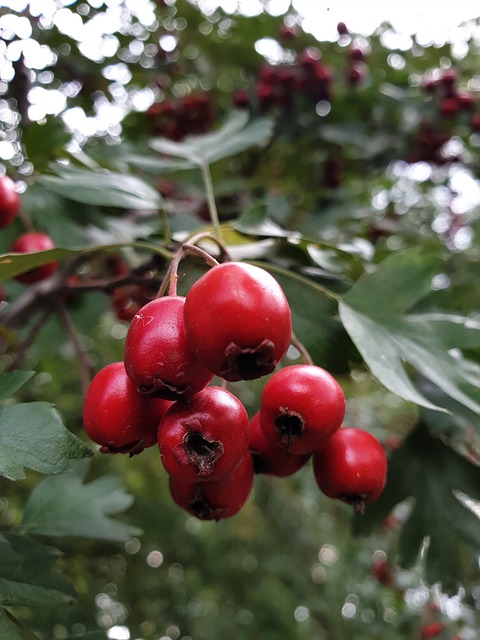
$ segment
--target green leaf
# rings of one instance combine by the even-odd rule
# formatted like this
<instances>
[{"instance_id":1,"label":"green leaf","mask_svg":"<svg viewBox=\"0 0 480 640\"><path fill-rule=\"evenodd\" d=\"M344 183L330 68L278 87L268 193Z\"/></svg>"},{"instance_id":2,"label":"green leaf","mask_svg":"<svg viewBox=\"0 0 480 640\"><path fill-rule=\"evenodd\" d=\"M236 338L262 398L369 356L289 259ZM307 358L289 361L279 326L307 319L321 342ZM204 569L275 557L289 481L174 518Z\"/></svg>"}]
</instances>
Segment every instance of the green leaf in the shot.
<instances>
[{"instance_id":1,"label":"green leaf","mask_svg":"<svg viewBox=\"0 0 480 640\"><path fill-rule=\"evenodd\" d=\"M339 311L342 322L374 376L389 390L407 400L428 408L445 411L444 407L435 404L425 397L415 386L407 373L406 364L439 387L446 394L473 411L480 412L480 367L474 363L464 359L451 350L454 345L469 347L477 345L480 339L480 324L459 316L444 314L406 314L409 309L431 292L431 280L439 268L439 260L422 255L419 250L413 249L400 254L394 255L383 261L375 272L362 276L340 302Z\"/></svg>"},{"instance_id":2,"label":"green leaf","mask_svg":"<svg viewBox=\"0 0 480 640\"><path fill-rule=\"evenodd\" d=\"M426 541L424 556L426 579L431 584L442 582L442 588L450 592L455 592L461 583L462 569L460 558L465 545L470 549L469 556L473 565L480 546L480 518L462 504L453 492L460 492L475 500L480 500L480 468L468 461L430 434L426 426L421 422L407 437L400 448L393 451L389 457L387 482L383 493L377 501L367 506L365 515L354 520L354 532L364 534L369 533L390 513L394 506L408 498L413 498L413 506L399 537L399 563L404 567L412 567L419 559L420 551Z\"/></svg>"},{"instance_id":3,"label":"green leaf","mask_svg":"<svg viewBox=\"0 0 480 640\"><path fill-rule=\"evenodd\" d=\"M186 159L198 165L210 164L219 160L231 157L254 146L263 146L267 144L273 134L273 120L266 117L259 118L248 123L248 115L242 111L233 111L225 123L217 130L211 133L189 137L179 143L163 138L155 138L149 144L154 151L170 156L174 156Z\"/></svg>"},{"instance_id":4,"label":"green leaf","mask_svg":"<svg viewBox=\"0 0 480 640\"><path fill-rule=\"evenodd\" d=\"M99 245L81 249L69 249L57 248L49 250L26 254L16 253L11 253L0 255L0 280L8 280L19 274L52 261L58 261L62 259L84 254L85 255L97 252L110 251L122 248L126 246L155 252L168 258L171 258L171 254L159 245L149 244L138 242L118 242L120 243L99 244Z\"/></svg>"},{"instance_id":5,"label":"green leaf","mask_svg":"<svg viewBox=\"0 0 480 640\"><path fill-rule=\"evenodd\" d=\"M29 630L8 611L4 609L0 609L0 638L3 640L39 640L38 636L35 635Z\"/></svg>"},{"instance_id":6,"label":"green leaf","mask_svg":"<svg viewBox=\"0 0 480 640\"><path fill-rule=\"evenodd\" d=\"M16 533L5 533L0 536L0 556L3 560L0 564L0 604L7 606L29 606L54 607L60 605L69 604L74 601L74 593L73 588L69 580L52 566L61 554L57 549L39 543L28 536Z\"/></svg>"},{"instance_id":7,"label":"green leaf","mask_svg":"<svg viewBox=\"0 0 480 640\"><path fill-rule=\"evenodd\" d=\"M48 477L38 484L31 494L25 506L24 514L20 529L26 533L50 536L77 536L123 542L140 533L138 529L109 517L123 512L131 506L134 498L122 490L120 479L112 476L102 476L87 484L83 483L89 466L83 461L70 465L69 471L60 475Z\"/></svg>"},{"instance_id":8,"label":"green leaf","mask_svg":"<svg viewBox=\"0 0 480 640\"><path fill-rule=\"evenodd\" d=\"M130 154L123 159L128 163L145 171L155 175L165 173L182 170L187 170L197 167L196 163L186 160L175 160L171 158L167 159L160 158L153 156L146 156L134 154Z\"/></svg>"},{"instance_id":9,"label":"green leaf","mask_svg":"<svg viewBox=\"0 0 480 640\"><path fill-rule=\"evenodd\" d=\"M29 380L36 373L33 371L25 371L17 370L0 374L0 402L9 398Z\"/></svg>"},{"instance_id":10,"label":"green leaf","mask_svg":"<svg viewBox=\"0 0 480 640\"><path fill-rule=\"evenodd\" d=\"M0 410L0 474L12 480L19 480L25 478L24 466L45 474L53 474L62 472L65 468L69 459L89 456L91 452L84 443L65 428L59 414L49 403L41 402L32 402L13 405Z\"/></svg>"},{"instance_id":11,"label":"green leaf","mask_svg":"<svg viewBox=\"0 0 480 640\"><path fill-rule=\"evenodd\" d=\"M273 237L290 237L293 233L283 229L276 223L266 216L266 208L264 204L260 204L249 208L231 225L238 231L246 235Z\"/></svg>"},{"instance_id":12,"label":"green leaf","mask_svg":"<svg viewBox=\"0 0 480 640\"><path fill-rule=\"evenodd\" d=\"M108 172L102 169L91 171L59 166L55 168L59 176L43 175L38 179L45 188L71 200L85 204L144 210L158 210L161 206L161 196L155 189L136 176Z\"/></svg>"}]
</instances>

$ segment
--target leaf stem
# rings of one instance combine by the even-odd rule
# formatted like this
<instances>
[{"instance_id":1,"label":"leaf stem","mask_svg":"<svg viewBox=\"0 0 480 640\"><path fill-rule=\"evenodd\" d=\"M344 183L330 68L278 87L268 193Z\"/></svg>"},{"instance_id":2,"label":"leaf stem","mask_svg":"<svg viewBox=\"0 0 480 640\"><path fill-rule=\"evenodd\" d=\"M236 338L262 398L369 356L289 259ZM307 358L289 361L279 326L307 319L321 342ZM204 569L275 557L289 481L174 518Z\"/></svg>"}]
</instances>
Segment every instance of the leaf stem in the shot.
<instances>
[{"instance_id":1,"label":"leaf stem","mask_svg":"<svg viewBox=\"0 0 480 640\"><path fill-rule=\"evenodd\" d=\"M213 228L216 237L220 240L222 239L221 227L215 200L213 185L209 165L205 162L200 163L200 168L202 175L210 218Z\"/></svg>"},{"instance_id":2,"label":"leaf stem","mask_svg":"<svg viewBox=\"0 0 480 640\"><path fill-rule=\"evenodd\" d=\"M91 379L92 364L88 355L81 343L74 325L69 314L64 305L58 304L57 311L61 325L68 339L72 345L79 364L80 370L82 393L82 398L86 395Z\"/></svg>"}]
</instances>

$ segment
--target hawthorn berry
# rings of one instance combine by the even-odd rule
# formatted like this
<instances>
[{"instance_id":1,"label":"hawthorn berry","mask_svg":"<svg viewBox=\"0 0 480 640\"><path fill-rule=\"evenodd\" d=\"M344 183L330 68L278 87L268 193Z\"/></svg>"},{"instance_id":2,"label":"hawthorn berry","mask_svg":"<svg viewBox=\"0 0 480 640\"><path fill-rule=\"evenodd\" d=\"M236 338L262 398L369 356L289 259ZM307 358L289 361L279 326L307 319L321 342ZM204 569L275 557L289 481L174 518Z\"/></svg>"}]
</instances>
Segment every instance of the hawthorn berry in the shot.
<instances>
[{"instance_id":1,"label":"hawthorn berry","mask_svg":"<svg viewBox=\"0 0 480 640\"><path fill-rule=\"evenodd\" d=\"M16 216L20 208L20 196L15 190L15 186L13 180L9 177L5 175L0 177L0 228L4 228L12 223Z\"/></svg>"},{"instance_id":2,"label":"hawthorn berry","mask_svg":"<svg viewBox=\"0 0 480 640\"><path fill-rule=\"evenodd\" d=\"M383 448L376 438L369 432L350 427L343 427L335 432L313 455L312 459L314 476L321 491L329 497L338 499L352 505L356 513L362 513L366 503L376 500L382 492L386 481L387 461Z\"/></svg>"},{"instance_id":3,"label":"hawthorn berry","mask_svg":"<svg viewBox=\"0 0 480 640\"><path fill-rule=\"evenodd\" d=\"M445 626L442 622L438 621L427 624L423 625L420 629L421 635L421 640L428 640L436 636L440 635L445 628Z\"/></svg>"},{"instance_id":4,"label":"hawthorn berry","mask_svg":"<svg viewBox=\"0 0 480 640\"><path fill-rule=\"evenodd\" d=\"M46 250L53 249L55 245L48 234L40 232L26 232L16 238L10 248L11 252L16 253L33 253ZM57 262L50 262L23 273L16 275L15 279L20 282L26 284L31 284L46 279L56 271L57 266Z\"/></svg>"},{"instance_id":5,"label":"hawthorn berry","mask_svg":"<svg viewBox=\"0 0 480 640\"><path fill-rule=\"evenodd\" d=\"M273 374L265 384L261 394L259 415L262 431L267 439L295 454L303 454L310 453L319 447L323 441L339 429L345 414L345 396L339 384L326 370L314 365L300 364L285 367Z\"/></svg>"},{"instance_id":6,"label":"hawthorn berry","mask_svg":"<svg viewBox=\"0 0 480 640\"><path fill-rule=\"evenodd\" d=\"M227 390L216 386L209 386L194 395L188 403L175 402L168 410L161 421L158 433L158 442L162 463L167 473L185 482L195 482L220 480L232 473L247 453L249 436L249 424L247 412L240 400Z\"/></svg>"},{"instance_id":7,"label":"hawthorn berry","mask_svg":"<svg viewBox=\"0 0 480 640\"><path fill-rule=\"evenodd\" d=\"M254 473L251 456L247 453L236 469L228 476L218 481L195 482L191 483L185 482L174 476L169 476L169 487L171 495L175 503L192 515L202 520L219 520L233 516L240 510L247 500L253 487Z\"/></svg>"},{"instance_id":8,"label":"hawthorn berry","mask_svg":"<svg viewBox=\"0 0 480 640\"><path fill-rule=\"evenodd\" d=\"M292 475L306 464L310 457L310 454L294 454L277 445L266 438L260 426L259 412L256 412L250 421L250 435L249 448L253 462L255 473L259 473L281 477L286 477Z\"/></svg>"},{"instance_id":9,"label":"hawthorn berry","mask_svg":"<svg viewBox=\"0 0 480 640\"><path fill-rule=\"evenodd\" d=\"M104 367L95 375L90 384L83 405L83 421L86 434L95 442L101 445L100 451L104 453L128 453L132 455L154 445L157 441L158 426L163 415L172 403L166 400L146 397L138 393L126 374L123 362L114 362Z\"/></svg>"},{"instance_id":10,"label":"hawthorn berry","mask_svg":"<svg viewBox=\"0 0 480 640\"><path fill-rule=\"evenodd\" d=\"M291 336L291 315L288 302L278 282L264 269L244 263L229 262L213 267L195 282L186 295L185 308L185 329L188 345L209 370L229 381L254 379L271 373L288 348Z\"/></svg>"},{"instance_id":11,"label":"hawthorn berry","mask_svg":"<svg viewBox=\"0 0 480 640\"><path fill-rule=\"evenodd\" d=\"M347 35L349 32L345 22L339 22L337 25L337 32L340 36L345 35Z\"/></svg>"},{"instance_id":12,"label":"hawthorn berry","mask_svg":"<svg viewBox=\"0 0 480 640\"><path fill-rule=\"evenodd\" d=\"M184 314L185 298L181 296L167 296L153 300L140 308L133 318L126 335L124 350L124 361L127 374L139 392L173 400L189 400L192 395L205 387L212 380L213 375L195 355L187 344L184 328Z\"/></svg>"}]
</instances>

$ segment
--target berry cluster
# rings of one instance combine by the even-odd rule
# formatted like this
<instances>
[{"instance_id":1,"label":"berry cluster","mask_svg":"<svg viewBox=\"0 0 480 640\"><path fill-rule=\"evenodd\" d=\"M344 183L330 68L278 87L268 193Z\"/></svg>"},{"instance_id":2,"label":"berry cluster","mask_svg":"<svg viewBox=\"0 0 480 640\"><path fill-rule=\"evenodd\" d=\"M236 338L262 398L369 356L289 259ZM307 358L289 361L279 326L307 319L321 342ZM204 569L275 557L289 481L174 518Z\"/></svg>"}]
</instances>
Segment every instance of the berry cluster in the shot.
<instances>
[{"instance_id":1,"label":"berry cluster","mask_svg":"<svg viewBox=\"0 0 480 640\"><path fill-rule=\"evenodd\" d=\"M175 258L168 273L170 284L169 295L157 297L139 309L128 328L124 349L124 361L107 365L92 380L84 400L83 419L86 432L99 445L102 452L135 454L157 443L163 467L168 472L170 492L175 503L200 519L217 520L234 515L245 504L253 485L254 473L265 473L281 477L292 475L312 457L314 474L319 487L325 495L350 503L356 511L361 511L364 503L377 498L384 486L386 471L385 455L378 441L367 432L341 426L345 412L345 397L337 381L325 370L312 364L294 364L275 370L291 343L291 314L288 302L278 282L265 270L253 265L229 261L219 264L208 256L214 265L191 286L186 296L177 295ZM255 379L270 375L262 389L259 409L250 421L243 403L225 386L230 382ZM215 375L222 380L220 384L210 384Z\"/></svg>"},{"instance_id":2,"label":"berry cluster","mask_svg":"<svg viewBox=\"0 0 480 640\"><path fill-rule=\"evenodd\" d=\"M153 104L145 113L149 121L153 135L164 137L177 141L189 135L194 135L207 132L213 124L214 114L210 97L204 93L195 93L176 100L167 100Z\"/></svg>"}]
</instances>

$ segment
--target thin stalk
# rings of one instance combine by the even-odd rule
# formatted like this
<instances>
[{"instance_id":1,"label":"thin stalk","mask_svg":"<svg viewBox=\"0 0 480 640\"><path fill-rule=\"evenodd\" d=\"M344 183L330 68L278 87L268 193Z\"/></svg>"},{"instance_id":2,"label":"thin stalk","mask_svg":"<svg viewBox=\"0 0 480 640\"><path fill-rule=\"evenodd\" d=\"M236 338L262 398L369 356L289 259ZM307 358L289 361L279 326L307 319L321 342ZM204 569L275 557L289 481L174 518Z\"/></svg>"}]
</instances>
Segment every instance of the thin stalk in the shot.
<instances>
[{"instance_id":1,"label":"thin stalk","mask_svg":"<svg viewBox=\"0 0 480 640\"><path fill-rule=\"evenodd\" d=\"M222 240L221 226L216 205L211 175L209 165L206 163L201 163L200 168L202 175L210 218L216 237Z\"/></svg>"}]
</instances>

